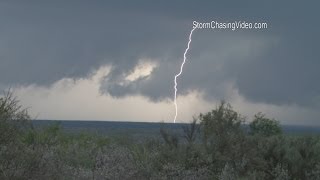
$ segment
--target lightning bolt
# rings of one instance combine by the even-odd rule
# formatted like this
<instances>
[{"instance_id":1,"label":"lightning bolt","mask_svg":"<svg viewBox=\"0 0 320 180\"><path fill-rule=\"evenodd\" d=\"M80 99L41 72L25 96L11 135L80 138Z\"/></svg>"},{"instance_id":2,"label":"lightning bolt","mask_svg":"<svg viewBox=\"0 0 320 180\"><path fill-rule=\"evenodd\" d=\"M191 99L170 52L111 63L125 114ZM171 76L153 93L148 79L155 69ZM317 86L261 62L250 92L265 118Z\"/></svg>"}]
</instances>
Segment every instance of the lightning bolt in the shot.
<instances>
[{"instance_id":1,"label":"lightning bolt","mask_svg":"<svg viewBox=\"0 0 320 180\"><path fill-rule=\"evenodd\" d=\"M177 96L177 78L182 74L184 65L186 62L186 58L187 60L186 56L190 47L191 41L192 41L192 37L193 31L197 28L193 28L190 33L189 36L189 40L183 56L183 61L180 67L180 69L179 73L175 75L174 80L174 103L175 109L174 124L176 121L178 113Z\"/></svg>"}]
</instances>

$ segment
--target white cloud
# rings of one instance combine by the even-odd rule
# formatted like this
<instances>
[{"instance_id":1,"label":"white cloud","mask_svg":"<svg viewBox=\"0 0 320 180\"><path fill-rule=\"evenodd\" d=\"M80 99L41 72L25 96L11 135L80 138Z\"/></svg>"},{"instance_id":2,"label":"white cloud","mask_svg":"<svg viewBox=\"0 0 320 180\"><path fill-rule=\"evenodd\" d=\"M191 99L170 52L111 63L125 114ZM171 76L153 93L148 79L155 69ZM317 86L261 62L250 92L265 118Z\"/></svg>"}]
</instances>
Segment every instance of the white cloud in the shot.
<instances>
[{"instance_id":1,"label":"white cloud","mask_svg":"<svg viewBox=\"0 0 320 180\"><path fill-rule=\"evenodd\" d=\"M173 106L171 101L163 101L156 103L148 101L147 98L140 96L131 96L123 98L114 98L108 95L102 94L99 92L100 82L108 73L110 69L109 67L104 67L99 69L89 77L75 81L71 79L63 79L56 82L49 87L41 87L32 85L28 86L22 86L15 88L15 92L25 107L30 107L30 113L38 119L80 120L103 120L126 121L160 121L171 122L173 115ZM202 103L198 99L195 92L183 97L179 97L180 110L181 112L180 119L191 120L193 114L197 113L201 108ZM199 108L192 108L196 106Z\"/></svg>"},{"instance_id":2,"label":"white cloud","mask_svg":"<svg viewBox=\"0 0 320 180\"><path fill-rule=\"evenodd\" d=\"M157 64L155 62L157 61L144 60L140 60L139 62L132 72L126 76L125 80L132 81L134 81L140 78L148 77L152 72L155 67L156 69Z\"/></svg>"},{"instance_id":3,"label":"white cloud","mask_svg":"<svg viewBox=\"0 0 320 180\"><path fill-rule=\"evenodd\" d=\"M65 78L56 82L49 87L41 87L32 85L16 87L14 91L25 107L30 107L30 114L38 119L75 120L101 120L124 121L171 122L174 114L174 107L171 101L166 100L158 102L152 102L142 96L130 96L122 98L114 98L109 95L100 93L100 83L109 73L111 67L102 67L92 73L89 77L77 80ZM306 117L319 117L319 112L315 110L304 108L294 105L281 106L259 103L253 103L248 101L239 94L237 89L235 89L232 83L226 85L227 102L230 102L234 109L251 120L254 114L258 112L263 112L269 117L278 119L284 124L301 124L305 125L320 124L311 119L303 119ZM192 116L196 116L201 112L207 112L216 107L220 100L213 100L209 102L205 100L200 92L193 91L183 96L178 96L178 105L179 109L177 122L188 122L192 120Z\"/></svg>"}]
</instances>

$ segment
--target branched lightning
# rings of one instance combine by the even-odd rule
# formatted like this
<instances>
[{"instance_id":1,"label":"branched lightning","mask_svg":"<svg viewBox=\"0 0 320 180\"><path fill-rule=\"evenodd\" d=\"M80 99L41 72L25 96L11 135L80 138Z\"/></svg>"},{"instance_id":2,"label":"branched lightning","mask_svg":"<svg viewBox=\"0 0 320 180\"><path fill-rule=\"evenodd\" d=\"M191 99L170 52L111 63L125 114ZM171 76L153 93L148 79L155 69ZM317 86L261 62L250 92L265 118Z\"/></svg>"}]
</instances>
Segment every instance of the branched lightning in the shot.
<instances>
[{"instance_id":1,"label":"branched lightning","mask_svg":"<svg viewBox=\"0 0 320 180\"><path fill-rule=\"evenodd\" d=\"M179 73L175 75L174 82L175 86L174 84L174 99L175 113L174 122L175 124L176 120L178 113L177 96L177 78L181 75L183 71L183 67L186 61L186 56L190 47L190 46L192 39L192 34L195 29L196 28L193 28L190 33L189 38L189 40L183 56L183 61L180 67L180 69Z\"/></svg>"}]
</instances>

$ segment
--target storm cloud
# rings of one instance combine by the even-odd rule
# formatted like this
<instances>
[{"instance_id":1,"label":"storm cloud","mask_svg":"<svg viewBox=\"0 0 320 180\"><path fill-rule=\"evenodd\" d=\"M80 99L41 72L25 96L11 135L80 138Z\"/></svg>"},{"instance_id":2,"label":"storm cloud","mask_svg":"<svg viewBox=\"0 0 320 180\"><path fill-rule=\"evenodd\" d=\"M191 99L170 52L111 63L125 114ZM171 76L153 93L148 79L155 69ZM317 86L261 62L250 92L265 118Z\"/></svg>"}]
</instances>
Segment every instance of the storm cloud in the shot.
<instances>
[{"instance_id":1,"label":"storm cloud","mask_svg":"<svg viewBox=\"0 0 320 180\"><path fill-rule=\"evenodd\" d=\"M188 34L192 27L192 20L205 21L217 20L222 21L268 22L268 29L262 30L195 30L192 43L184 73L179 80L179 93L184 94L195 90L203 93L206 99L227 99L226 88L231 84L243 97L252 102L280 105L294 104L299 106L314 107L319 107L320 97L320 84L316 82L320 76L319 45L319 38L320 26L317 22L319 15L319 3L300 3L293 1L254 3L221 3L209 1L200 2L182 1L151 2L147 1L124 2L112 1L93 1L89 4L84 1L27 1L2 1L0 5L0 84L7 86L18 85L25 85L48 86L64 78L72 78L77 79L85 77L102 66L108 65L112 67L110 72L101 83L100 89L101 93L120 98L127 96L139 95L144 96L155 102L173 97L173 76L177 71L182 60L183 51L186 46ZM126 82L125 77L132 72L142 59L154 60L157 64L148 77Z\"/></svg>"}]
</instances>

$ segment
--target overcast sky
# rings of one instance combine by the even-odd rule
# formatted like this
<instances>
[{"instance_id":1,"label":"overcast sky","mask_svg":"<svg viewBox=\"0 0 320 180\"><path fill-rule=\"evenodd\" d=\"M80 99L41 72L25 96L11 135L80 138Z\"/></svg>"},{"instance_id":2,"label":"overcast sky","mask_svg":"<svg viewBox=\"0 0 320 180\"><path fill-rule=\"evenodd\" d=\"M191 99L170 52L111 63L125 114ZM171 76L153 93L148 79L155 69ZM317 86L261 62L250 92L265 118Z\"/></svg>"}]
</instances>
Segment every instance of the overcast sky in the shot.
<instances>
[{"instance_id":1,"label":"overcast sky","mask_svg":"<svg viewBox=\"0 0 320 180\"><path fill-rule=\"evenodd\" d=\"M83 1L79 0L59 1L33 0L27 1L1 0L0 5L0 89L4 90L10 87L14 90L23 105L30 108L30 112L36 119L66 119L171 122L174 116L173 95L173 77L179 70L193 21L206 22L214 21L225 22L243 21L250 22L267 22L268 29L216 30L197 29L194 32L183 75L178 79L178 103L179 107L178 122L189 122L194 115L214 109L218 102L223 99L231 103L237 111L251 119L254 113L261 112L286 124L320 125L320 78L319 39L320 26L318 22L320 5L317 1L309 2L292 1L242 2L185 1L185 0L152 2L147 0L129 1Z\"/></svg>"}]
</instances>

